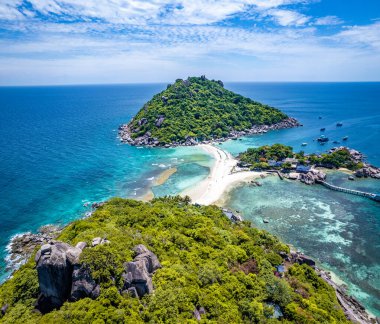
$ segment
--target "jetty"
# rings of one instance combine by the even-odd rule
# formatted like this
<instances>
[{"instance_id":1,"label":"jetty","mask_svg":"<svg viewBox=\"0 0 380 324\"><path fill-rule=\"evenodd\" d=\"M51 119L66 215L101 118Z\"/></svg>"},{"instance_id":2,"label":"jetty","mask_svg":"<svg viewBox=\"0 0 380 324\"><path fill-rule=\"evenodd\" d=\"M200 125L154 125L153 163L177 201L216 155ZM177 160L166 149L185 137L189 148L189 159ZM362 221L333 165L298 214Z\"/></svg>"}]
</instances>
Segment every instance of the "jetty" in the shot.
<instances>
[{"instance_id":1,"label":"jetty","mask_svg":"<svg viewBox=\"0 0 380 324\"><path fill-rule=\"evenodd\" d=\"M359 196L366 197L375 201L380 202L380 194L376 194L367 192L350 189L337 186L336 186L324 181L318 181L320 184L332 190L342 192Z\"/></svg>"},{"instance_id":2,"label":"jetty","mask_svg":"<svg viewBox=\"0 0 380 324\"><path fill-rule=\"evenodd\" d=\"M267 172L272 173L276 173L282 181L284 178L280 171L278 170L267 170Z\"/></svg>"}]
</instances>

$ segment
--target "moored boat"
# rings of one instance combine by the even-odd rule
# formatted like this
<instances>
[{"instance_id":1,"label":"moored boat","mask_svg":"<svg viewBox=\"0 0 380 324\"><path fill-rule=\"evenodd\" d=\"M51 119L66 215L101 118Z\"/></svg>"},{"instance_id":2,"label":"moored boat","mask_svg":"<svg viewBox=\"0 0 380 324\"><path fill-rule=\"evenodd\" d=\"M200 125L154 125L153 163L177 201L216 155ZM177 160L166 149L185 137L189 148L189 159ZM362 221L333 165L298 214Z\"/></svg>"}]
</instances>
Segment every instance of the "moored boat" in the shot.
<instances>
[{"instance_id":1,"label":"moored boat","mask_svg":"<svg viewBox=\"0 0 380 324\"><path fill-rule=\"evenodd\" d=\"M327 129L325 128L321 128L320 131L325 131Z\"/></svg>"},{"instance_id":2,"label":"moored boat","mask_svg":"<svg viewBox=\"0 0 380 324\"><path fill-rule=\"evenodd\" d=\"M343 125L343 123L339 122L335 125L338 127L344 126Z\"/></svg>"},{"instance_id":3,"label":"moored boat","mask_svg":"<svg viewBox=\"0 0 380 324\"><path fill-rule=\"evenodd\" d=\"M341 139L344 141L348 140L348 136L345 136Z\"/></svg>"},{"instance_id":4,"label":"moored boat","mask_svg":"<svg viewBox=\"0 0 380 324\"><path fill-rule=\"evenodd\" d=\"M321 143L325 143L329 141L329 138L328 138L323 135L322 135L316 140Z\"/></svg>"}]
</instances>

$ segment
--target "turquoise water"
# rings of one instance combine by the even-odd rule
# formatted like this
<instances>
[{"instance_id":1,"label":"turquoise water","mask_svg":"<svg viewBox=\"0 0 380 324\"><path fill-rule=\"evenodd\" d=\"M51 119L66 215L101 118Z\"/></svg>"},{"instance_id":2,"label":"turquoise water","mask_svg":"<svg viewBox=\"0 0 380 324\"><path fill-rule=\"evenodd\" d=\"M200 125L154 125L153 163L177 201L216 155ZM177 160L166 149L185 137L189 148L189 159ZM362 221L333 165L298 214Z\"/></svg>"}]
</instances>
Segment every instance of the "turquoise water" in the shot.
<instances>
[{"instance_id":1,"label":"turquoise water","mask_svg":"<svg viewBox=\"0 0 380 324\"><path fill-rule=\"evenodd\" d=\"M113 196L132 197L142 196L151 185L155 176L170 167L177 166L179 178L183 173L183 182L179 180L178 185L185 188L190 185L186 171L182 172L181 164L185 164L189 168L197 168L198 161L201 165L209 163L212 159L199 148L154 149L138 148L119 144L117 137L117 126L129 120L152 95L162 89L164 85L129 85L120 86L40 87L0 88L1 115L0 122L0 145L1 149L0 174L0 280L4 280L9 273L5 268L6 247L11 236L21 232L35 231L43 224L65 224L82 216L88 209L82 205L86 202L103 201ZM206 177L208 173L203 170L203 174L198 174L198 179Z\"/></svg>"},{"instance_id":2,"label":"turquoise water","mask_svg":"<svg viewBox=\"0 0 380 324\"><path fill-rule=\"evenodd\" d=\"M207 176L211 160L198 148L156 149L137 148L119 144L116 135L117 126L129 120L153 94L165 88L164 84L142 85L55 87L30 87L0 88L1 117L0 122L0 143L1 147L0 170L0 263L1 281L9 274L5 269L6 246L11 236L17 233L37 230L39 226L50 223L64 224L83 215L86 210L82 203L104 200L113 196L136 197L144 194L156 176L164 170L173 166L178 170L166 183L152 189L156 195L176 194ZM269 177L260 188L242 187L233 191L228 205L242 211L244 216L314 257L349 283L352 292L374 312L380 315L379 276L379 226L380 217L379 204L362 198L329 191L319 187L307 187L298 183L285 183ZM332 146L331 142L323 147L312 140L319 136L320 127L326 127L326 135L335 141L349 135L347 144L364 152L371 162L380 165L380 83L312 83L308 84L290 83L236 83L225 85L230 89L283 110L303 123L304 127L273 132L223 144L223 148L235 154L251 146L281 142L300 150L302 141L309 143L303 150L321 152ZM347 183L345 175L331 174L329 179L336 183L380 192L379 181L364 180ZM262 217L270 219L270 224L262 224ZM336 122L343 122L343 127L337 129Z\"/></svg>"}]
</instances>

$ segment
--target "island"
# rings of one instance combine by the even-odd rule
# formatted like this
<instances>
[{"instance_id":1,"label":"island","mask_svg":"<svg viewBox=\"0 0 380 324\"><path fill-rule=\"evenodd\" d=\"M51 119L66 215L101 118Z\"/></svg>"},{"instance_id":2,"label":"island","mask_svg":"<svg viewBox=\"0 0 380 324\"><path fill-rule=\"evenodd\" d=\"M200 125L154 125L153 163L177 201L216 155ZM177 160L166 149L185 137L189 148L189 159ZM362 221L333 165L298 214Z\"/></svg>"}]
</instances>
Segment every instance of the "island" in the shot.
<instances>
[{"instance_id":1,"label":"island","mask_svg":"<svg viewBox=\"0 0 380 324\"><path fill-rule=\"evenodd\" d=\"M293 251L271 234L253 227L250 222L241 220L240 216L215 206L202 206L191 203L188 197L165 197L146 202L116 198L98 206L96 211L88 218L75 221L64 228L58 237L45 243L34 251L32 257L0 287L0 322L5 323L193 323L201 322L235 323L348 323L345 314L340 306L334 290L315 270L315 262L307 256Z\"/></svg>"},{"instance_id":2,"label":"island","mask_svg":"<svg viewBox=\"0 0 380 324\"><path fill-rule=\"evenodd\" d=\"M195 145L201 143L208 143L212 141L224 141L228 139L236 139L241 136L264 133L271 130L301 126L297 120L288 116L279 110L252 100L225 89L222 81L209 80L204 76L200 77L190 77L185 80L177 79L174 84L169 84L165 90L155 95L142 108L130 122L119 127L119 137L122 142L138 146L150 146L169 147L183 145Z\"/></svg>"}]
</instances>

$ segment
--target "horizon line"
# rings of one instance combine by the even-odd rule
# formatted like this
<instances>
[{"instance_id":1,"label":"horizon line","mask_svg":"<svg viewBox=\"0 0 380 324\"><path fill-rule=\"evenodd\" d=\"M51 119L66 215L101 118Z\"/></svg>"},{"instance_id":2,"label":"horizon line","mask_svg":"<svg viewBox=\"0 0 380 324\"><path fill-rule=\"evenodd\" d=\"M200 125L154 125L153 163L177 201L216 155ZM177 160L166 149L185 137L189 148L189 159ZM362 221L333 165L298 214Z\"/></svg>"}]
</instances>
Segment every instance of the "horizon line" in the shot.
<instances>
[{"instance_id":1,"label":"horizon line","mask_svg":"<svg viewBox=\"0 0 380 324\"><path fill-rule=\"evenodd\" d=\"M106 86L129 85L137 85L168 84L172 84L175 80L173 81L146 82L126 82L104 83L71 83L43 84L45 83L39 84L0 84L0 88L4 88L29 87L54 87L77 86ZM222 82L227 84L230 83L265 83L269 84L270 83L307 83L311 84L314 83L380 83L380 80L374 81L375 80L362 81L364 80L340 81L280 81L235 81L222 81ZM215 79L207 79L210 80L217 80Z\"/></svg>"}]
</instances>

